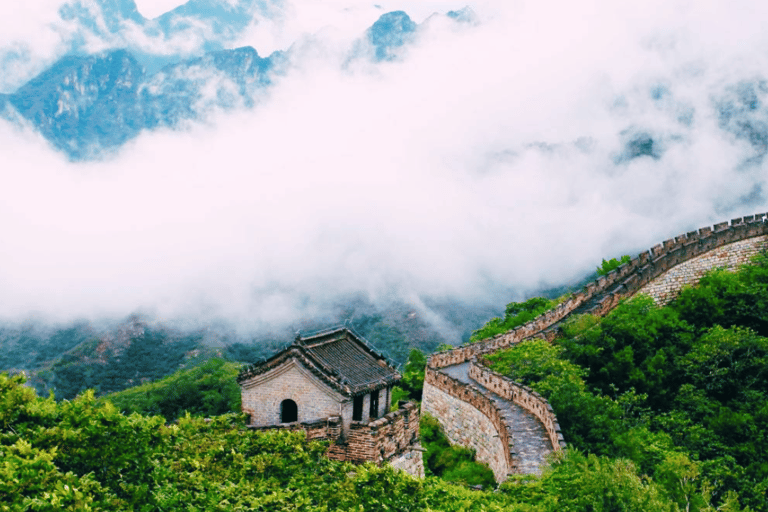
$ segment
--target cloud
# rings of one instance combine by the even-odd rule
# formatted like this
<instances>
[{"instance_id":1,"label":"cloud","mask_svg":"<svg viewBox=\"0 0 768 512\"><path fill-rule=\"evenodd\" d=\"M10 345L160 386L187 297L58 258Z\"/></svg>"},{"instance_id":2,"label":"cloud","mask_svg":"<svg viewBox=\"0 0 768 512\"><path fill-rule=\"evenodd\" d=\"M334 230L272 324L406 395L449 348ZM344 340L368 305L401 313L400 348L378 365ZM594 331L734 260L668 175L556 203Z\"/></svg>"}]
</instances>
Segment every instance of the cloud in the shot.
<instances>
[{"instance_id":1,"label":"cloud","mask_svg":"<svg viewBox=\"0 0 768 512\"><path fill-rule=\"evenodd\" d=\"M443 297L498 304L584 276L603 258L636 253L668 237L721 220L766 209L766 171L754 144L721 127L716 102L734 84L759 80L766 63L766 37L758 27L765 8L753 5L748 13L723 3L653 2L635 6L605 2L486 2L472 4L480 24L457 24L442 17L430 18L396 61L376 64L361 59L345 66L355 39L380 15L379 9L338 2L286 5L283 19L249 27L238 42L263 41L266 47L297 41L288 71L253 109L219 114L183 130L145 133L103 162L69 164L34 133L0 123L0 152L5 183L0 218L13 220L0 225L0 317L20 317L35 311L61 318L124 315L140 307L166 318L225 319L252 327L322 313L330 302L347 294L364 293L373 299ZM431 13L431 5L385 4L381 10L403 9L421 24ZM463 7L439 2L440 10Z\"/></svg>"}]
</instances>

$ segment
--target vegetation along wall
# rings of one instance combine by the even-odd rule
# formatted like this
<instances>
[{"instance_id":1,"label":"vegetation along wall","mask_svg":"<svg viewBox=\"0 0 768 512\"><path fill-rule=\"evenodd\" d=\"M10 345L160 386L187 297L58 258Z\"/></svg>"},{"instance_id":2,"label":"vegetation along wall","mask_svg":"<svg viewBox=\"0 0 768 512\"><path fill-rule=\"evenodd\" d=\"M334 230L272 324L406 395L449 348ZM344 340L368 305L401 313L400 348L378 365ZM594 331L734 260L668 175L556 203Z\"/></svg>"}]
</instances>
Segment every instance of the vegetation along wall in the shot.
<instances>
[{"instance_id":1,"label":"vegetation along wall","mask_svg":"<svg viewBox=\"0 0 768 512\"><path fill-rule=\"evenodd\" d=\"M545 428L554 450L563 450L566 445L556 416L550 404L540 394L526 386L517 383L505 376L493 371L480 361L473 359L469 369L469 376L492 392L518 405L536 417Z\"/></svg>"},{"instance_id":2,"label":"vegetation along wall","mask_svg":"<svg viewBox=\"0 0 768 512\"><path fill-rule=\"evenodd\" d=\"M765 247L768 236L763 235L731 243L679 264L641 288L638 293L642 293L652 296L657 303L662 305L667 303L675 297L684 286L688 285L692 286L696 284L706 272L714 268L725 268L729 270L733 270L744 264L748 263L751 257Z\"/></svg>"},{"instance_id":3,"label":"vegetation along wall","mask_svg":"<svg viewBox=\"0 0 768 512\"><path fill-rule=\"evenodd\" d=\"M514 471L514 464L510 452L514 451L508 431L508 427L495 403L476 388L467 385L443 373L427 368L423 391L422 410L438 419L450 442L475 449L477 461L489 464L497 483L506 480L508 474Z\"/></svg>"},{"instance_id":4,"label":"vegetation along wall","mask_svg":"<svg viewBox=\"0 0 768 512\"><path fill-rule=\"evenodd\" d=\"M587 285L564 302L530 322L505 333L477 342L434 354L428 359L422 408L439 419L451 442L476 449L478 460L489 463L498 481L506 479L504 472L514 471L514 463L511 459L509 441L504 438L506 428L487 397L470 385L454 380L439 370L448 366L463 363L535 336L553 340L562 321L572 314L587 313L603 316L617 306L621 300L639 293L647 293L660 303L667 303L686 285L693 285L709 270L721 267L732 269L746 262L768 243L768 219L765 212L736 219L686 233L659 244ZM479 358L471 367L471 376L484 386L522 406L537 416L545 426L555 449L562 449L565 445L555 416L546 400L490 371Z\"/></svg>"}]
</instances>

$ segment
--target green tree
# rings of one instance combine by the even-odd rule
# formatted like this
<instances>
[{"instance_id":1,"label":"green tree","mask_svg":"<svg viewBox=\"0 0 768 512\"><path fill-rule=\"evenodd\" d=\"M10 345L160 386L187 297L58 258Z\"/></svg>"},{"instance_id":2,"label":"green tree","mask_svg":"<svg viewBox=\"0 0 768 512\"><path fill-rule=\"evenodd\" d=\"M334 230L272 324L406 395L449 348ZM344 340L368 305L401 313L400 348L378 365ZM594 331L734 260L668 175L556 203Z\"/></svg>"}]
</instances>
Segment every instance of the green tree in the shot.
<instances>
[{"instance_id":1,"label":"green tree","mask_svg":"<svg viewBox=\"0 0 768 512\"><path fill-rule=\"evenodd\" d=\"M602 263L596 270L597 274L602 276L607 274L613 270L624 264L629 263L631 259L629 255L624 255L619 259L613 258L607 261L603 258Z\"/></svg>"}]
</instances>

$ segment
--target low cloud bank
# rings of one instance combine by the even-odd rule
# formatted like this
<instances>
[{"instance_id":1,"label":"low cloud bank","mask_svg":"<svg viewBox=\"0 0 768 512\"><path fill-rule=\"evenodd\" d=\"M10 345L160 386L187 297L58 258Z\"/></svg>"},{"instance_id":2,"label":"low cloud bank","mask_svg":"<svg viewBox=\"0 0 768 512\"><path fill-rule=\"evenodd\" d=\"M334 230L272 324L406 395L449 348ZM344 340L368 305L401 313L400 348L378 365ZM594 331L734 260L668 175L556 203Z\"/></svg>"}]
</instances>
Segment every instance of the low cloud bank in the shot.
<instances>
[{"instance_id":1,"label":"low cloud bank","mask_svg":"<svg viewBox=\"0 0 768 512\"><path fill-rule=\"evenodd\" d=\"M222 319L251 329L325 313L339 297L363 293L373 301L404 300L419 303L425 296L502 305L539 289L579 280L605 257L634 254L672 235L767 208L765 76L768 41L757 23L768 15L723 2L703 7L687 2L656 2L628 8L608 2L487 2L472 4L477 24L456 24L442 16L416 15L408 2L383 8L406 10L423 26L392 63L350 59L349 50L379 13L372 8L315 8L315 26L302 13L313 6L299 2L286 5L277 21L255 23L237 37L237 44L284 44L289 35L295 40L292 63L263 101L250 110L218 114L185 130L147 132L103 162L70 164L34 132L0 121L0 145L4 190L0 208L0 317L17 319L36 313L59 319L124 315L140 309L161 317L211 322ZM462 6L440 2L441 11Z\"/></svg>"}]
</instances>

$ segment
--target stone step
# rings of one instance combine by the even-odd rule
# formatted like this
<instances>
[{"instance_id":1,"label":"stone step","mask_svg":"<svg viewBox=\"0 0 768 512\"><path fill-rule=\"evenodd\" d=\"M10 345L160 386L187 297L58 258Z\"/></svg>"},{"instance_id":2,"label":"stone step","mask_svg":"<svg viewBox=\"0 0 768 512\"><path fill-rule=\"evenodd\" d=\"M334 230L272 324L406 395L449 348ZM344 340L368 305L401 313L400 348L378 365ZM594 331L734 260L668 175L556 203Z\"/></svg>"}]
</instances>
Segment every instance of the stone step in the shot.
<instances>
[{"instance_id":1,"label":"stone step","mask_svg":"<svg viewBox=\"0 0 768 512\"><path fill-rule=\"evenodd\" d=\"M535 416L516 404L490 391L468 376L469 362L459 364L443 368L439 370L464 383L471 384L493 400L498 406L508 426L508 434L513 441L514 447L512 453L513 458L517 463L516 472L526 474L540 473L542 467L546 462L545 458L553 449L545 428Z\"/></svg>"}]
</instances>

